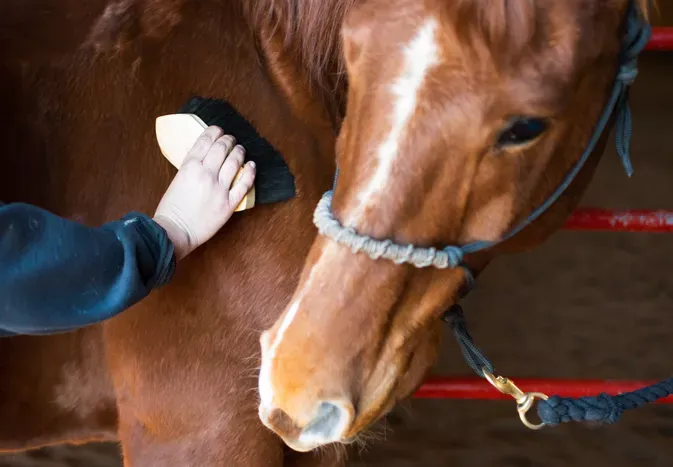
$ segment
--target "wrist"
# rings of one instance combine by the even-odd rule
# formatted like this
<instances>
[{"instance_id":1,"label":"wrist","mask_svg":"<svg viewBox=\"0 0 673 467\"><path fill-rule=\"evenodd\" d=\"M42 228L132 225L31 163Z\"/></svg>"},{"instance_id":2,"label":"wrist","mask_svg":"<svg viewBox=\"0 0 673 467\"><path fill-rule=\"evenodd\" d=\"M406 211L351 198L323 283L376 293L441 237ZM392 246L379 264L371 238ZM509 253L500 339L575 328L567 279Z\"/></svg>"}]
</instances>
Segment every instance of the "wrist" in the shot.
<instances>
[{"instance_id":1,"label":"wrist","mask_svg":"<svg viewBox=\"0 0 673 467\"><path fill-rule=\"evenodd\" d=\"M152 219L165 230L169 239L173 245L177 262L187 256L192 251L190 238L187 232L176 223L176 222L169 218L161 215L154 215L156 216Z\"/></svg>"}]
</instances>

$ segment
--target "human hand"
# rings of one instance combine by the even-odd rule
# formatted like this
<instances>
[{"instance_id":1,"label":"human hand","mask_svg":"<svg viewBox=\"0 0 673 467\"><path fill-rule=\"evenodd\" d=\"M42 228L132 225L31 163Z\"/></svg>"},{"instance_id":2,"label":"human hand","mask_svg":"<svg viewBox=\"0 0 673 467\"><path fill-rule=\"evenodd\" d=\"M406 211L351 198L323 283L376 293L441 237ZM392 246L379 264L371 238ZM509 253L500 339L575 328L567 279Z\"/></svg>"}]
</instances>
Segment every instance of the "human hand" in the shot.
<instances>
[{"instance_id":1,"label":"human hand","mask_svg":"<svg viewBox=\"0 0 673 467\"><path fill-rule=\"evenodd\" d=\"M176 259L180 260L212 237L228 220L253 185L255 174L255 164L251 161L245 164L242 175L232 187L232 183L243 163L245 154L244 150L231 135L223 135L223 129L211 125L200 136L184 160L176 176L160 201L153 219L165 229L174 246Z\"/></svg>"}]
</instances>

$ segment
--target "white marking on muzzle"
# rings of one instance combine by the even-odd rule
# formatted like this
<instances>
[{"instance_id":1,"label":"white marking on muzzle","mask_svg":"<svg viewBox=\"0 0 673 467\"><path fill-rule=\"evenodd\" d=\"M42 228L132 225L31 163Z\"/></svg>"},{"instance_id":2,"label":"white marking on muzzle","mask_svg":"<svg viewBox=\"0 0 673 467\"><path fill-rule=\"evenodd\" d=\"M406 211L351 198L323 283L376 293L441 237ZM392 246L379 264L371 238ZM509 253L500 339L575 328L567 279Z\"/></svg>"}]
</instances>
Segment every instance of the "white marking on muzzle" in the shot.
<instances>
[{"instance_id":1,"label":"white marking on muzzle","mask_svg":"<svg viewBox=\"0 0 673 467\"><path fill-rule=\"evenodd\" d=\"M351 225L357 225L361 220L367 207L378 202L378 197L383 194L391 179L394 162L400 154L399 149L401 140L417 106L417 98L426 76L431 68L439 62L439 51L435 38L437 23L433 17L425 21L411 41L404 46L404 67L401 74L393 83L391 87L391 93L394 99L391 129L376 151L376 168L372 177L362 190L357 194L358 206L346 218L346 222Z\"/></svg>"}]
</instances>

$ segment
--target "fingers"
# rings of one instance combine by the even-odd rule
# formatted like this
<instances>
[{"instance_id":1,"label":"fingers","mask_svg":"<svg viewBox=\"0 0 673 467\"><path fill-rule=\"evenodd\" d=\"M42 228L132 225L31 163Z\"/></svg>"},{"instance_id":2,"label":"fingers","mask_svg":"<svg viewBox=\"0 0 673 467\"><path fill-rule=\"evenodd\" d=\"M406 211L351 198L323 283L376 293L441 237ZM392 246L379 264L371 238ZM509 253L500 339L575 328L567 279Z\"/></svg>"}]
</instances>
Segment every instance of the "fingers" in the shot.
<instances>
[{"instance_id":1,"label":"fingers","mask_svg":"<svg viewBox=\"0 0 673 467\"><path fill-rule=\"evenodd\" d=\"M208 152L215 142L219 138L223 135L223 130L216 126L210 126L201 134L194 144L192 148L188 153L184 161L193 160L198 160L199 162L203 162Z\"/></svg>"},{"instance_id":2,"label":"fingers","mask_svg":"<svg viewBox=\"0 0 673 467\"><path fill-rule=\"evenodd\" d=\"M243 199L253 186L254 180L256 173L256 167L254 161L248 161L243 169L241 175L229 192L229 202L232 207L238 206Z\"/></svg>"},{"instance_id":3,"label":"fingers","mask_svg":"<svg viewBox=\"0 0 673 467\"><path fill-rule=\"evenodd\" d=\"M222 165L218 175L219 183L226 187L230 187L231 186L236 175L243 164L245 156L245 152L242 146L236 145L231 152Z\"/></svg>"},{"instance_id":4,"label":"fingers","mask_svg":"<svg viewBox=\"0 0 673 467\"><path fill-rule=\"evenodd\" d=\"M204 168L216 175L220 185L229 191L229 204L236 207L253 187L256 171L255 163L251 161L243 166L245 158L245 151L243 147L236 144L235 138L230 135L224 135L222 129L216 126L210 126L201 134L188 154L185 161L189 159L201 162ZM240 169L241 174L237 177Z\"/></svg>"},{"instance_id":5,"label":"fingers","mask_svg":"<svg viewBox=\"0 0 673 467\"><path fill-rule=\"evenodd\" d=\"M211 171L216 175L219 173L227 156L231 153L235 143L235 139L230 135L224 135L217 139L208 150L202 165L207 169Z\"/></svg>"}]
</instances>

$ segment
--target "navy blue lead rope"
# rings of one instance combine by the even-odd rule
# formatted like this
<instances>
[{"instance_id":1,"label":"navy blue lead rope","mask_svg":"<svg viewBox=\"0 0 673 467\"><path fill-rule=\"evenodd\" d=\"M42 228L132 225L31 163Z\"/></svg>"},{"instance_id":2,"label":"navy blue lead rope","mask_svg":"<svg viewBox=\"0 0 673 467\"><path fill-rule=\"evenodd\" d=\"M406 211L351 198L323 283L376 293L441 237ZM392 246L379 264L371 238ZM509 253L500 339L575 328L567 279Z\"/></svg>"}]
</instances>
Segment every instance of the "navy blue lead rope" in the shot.
<instances>
[{"instance_id":1,"label":"navy blue lead rope","mask_svg":"<svg viewBox=\"0 0 673 467\"><path fill-rule=\"evenodd\" d=\"M552 396L547 400L539 400L537 408L537 413L542 423L546 425L555 425L571 421L582 422L613 423L619 420L624 411L641 407L673 394L673 377L634 391L617 395L602 393L596 396L575 398L567 397ZM485 356L474 343L467 329L464 314L460 305L455 305L446 312L442 319L449 324L459 344L463 355L467 363L480 377L485 378L483 368L494 374L493 365Z\"/></svg>"}]
</instances>

